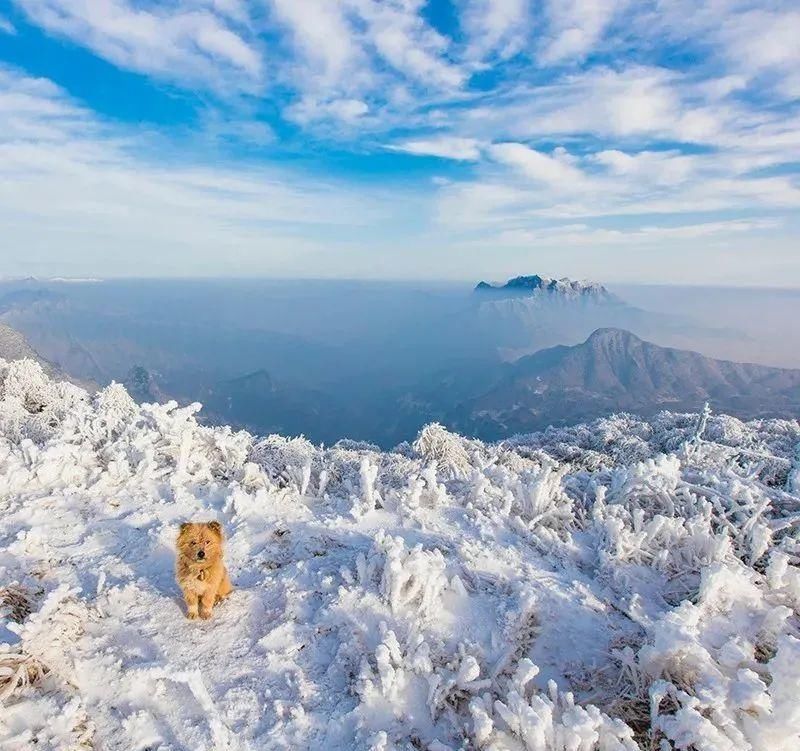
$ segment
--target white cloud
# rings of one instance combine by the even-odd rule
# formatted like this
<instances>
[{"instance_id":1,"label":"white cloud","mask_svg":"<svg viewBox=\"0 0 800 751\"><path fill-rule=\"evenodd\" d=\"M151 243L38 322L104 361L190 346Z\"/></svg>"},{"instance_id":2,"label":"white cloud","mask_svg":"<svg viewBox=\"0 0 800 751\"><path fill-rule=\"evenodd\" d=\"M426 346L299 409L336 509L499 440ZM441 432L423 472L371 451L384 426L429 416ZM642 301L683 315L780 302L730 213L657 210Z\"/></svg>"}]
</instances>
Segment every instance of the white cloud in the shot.
<instances>
[{"instance_id":1,"label":"white cloud","mask_svg":"<svg viewBox=\"0 0 800 751\"><path fill-rule=\"evenodd\" d=\"M527 178L536 182L545 184L557 192L580 190L586 186L586 177L563 148L556 149L551 155L537 151L519 143L500 143L489 147L488 151L493 159L512 168Z\"/></svg>"},{"instance_id":2,"label":"white cloud","mask_svg":"<svg viewBox=\"0 0 800 751\"><path fill-rule=\"evenodd\" d=\"M308 75L319 78L320 88L340 85L341 81L350 77L357 65L364 63L357 41L345 16L343 4L337 1L321 0L307 0L303 4L292 0L269 0L279 20L290 32L296 57L294 67L308 66Z\"/></svg>"},{"instance_id":3,"label":"white cloud","mask_svg":"<svg viewBox=\"0 0 800 751\"><path fill-rule=\"evenodd\" d=\"M367 27L367 40L382 59L396 70L428 87L457 88L466 81L464 72L446 57L450 41L432 29L423 19L420 12L426 4L425 0L350 0Z\"/></svg>"},{"instance_id":4,"label":"white cloud","mask_svg":"<svg viewBox=\"0 0 800 751\"><path fill-rule=\"evenodd\" d=\"M523 230L545 218L570 223L579 218L624 217L639 224L646 215L677 215L701 212L784 211L800 208L800 188L790 175L759 176L749 173L753 162L747 157L736 159L724 154L683 154L677 150L628 152L609 148L577 157L561 147L547 154L519 142L488 145L485 149L495 163L480 167L476 179L446 182L439 185L436 220L450 230L470 233L479 228L504 228L510 231Z\"/></svg>"},{"instance_id":5,"label":"white cloud","mask_svg":"<svg viewBox=\"0 0 800 751\"><path fill-rule=\"evenodd\" d=\"M398 210L399 196L394 192L390 200L375 190L362 193L336 181L324 181L280 171L216 165L173 159L168 145L150 141L144 135L105 124L48 80L31 78L0 66L0 217L2 254L6 267L15 257L56 266L65 258L101 275L113 269L139 274L143 269L202 274L206 266L218 272L226 265L230 274L239 264L277 273L290 268L299 273L308 254L328 253L350 232L369 233L371 227L385 225L390 211Z\"/></svg>"},{"instance_id":6,"label":"white cloud","mask_svg":"<svg viewBox=\"0 0 800 751\"><path fill-rule=\"evenodd\" d=\"M789 99L800 95L800 10L779 11L757 9L727 17L716 34L723 47L724 54L733 68L751 76L757 76L764 73L771 73L778 76L777 88Z\"/></svg>"},{"instance_id":7,"label":"white cloud","mask_svg":"<svg viewBox=\"0 0 800 751\"><path fill-rule=\"evenodd\" d=\"M338 124L353 125L362 120L369 111L369 106L362 100L350 98L318 99L311 97L306 97L288 107L284 114L287 118L301 125L306 126L322 120L332 119Z\"/></svg>"},{"instance_id":8,"label":"white cloud","mask_svg":"<svg viewBox=\"0 0 800 751\"><path fill-rule=\"evenodd\" d=\"M530 9L527 0L463 0L460 4L461 13L460 20L469 41L466 57L480 60L494 53L501 59L508 58L522 49L530 30Z\"/></svg>"},{"instance_id":9,"label":"white cloud","mask_svg":"<svg viewBox=\"0 0 800 751\"><path fill-rule=\"evenodd\" d=\"M634 229L610 229L582 224L572 224L536 229L503 231L494 238L498 245L530 247L549 243L561 246L566 245L596 247L601 246L642 245L658 244L675 240L692 240L723 237L751 233L762 233L766 230L773 230L780 227L780 223L773 220L753 218L746 219L665 226L661 225L650 225Z\"/></svg>"},{"instance_id":10,"label":"white cloud","mask_svg":"<svg viewBox=\"0 0 800 751\"><path fill-rule=\"evenodd\" d=\"M616 149L599 151L592 157L596 162L604 166L614 175L630 179L643 180L658 185L672 186L683 183L690 178L698 166L698 160L692 156L684 155L677 151L644 151L634 154L627 153Z\"/></svg>"},{"instance_id":11,"label":"white cloud","mask_svg":"<svg viewBox=\"0 0 800 751\"><path fill-rule=\"evenodd\" d=\"M588 135L608 139L623 139L629 141L659 138L698 143L713 143L727 126L747 119L741 107L706 99L693 80L684 74L660 67L629 66L619 68L595 67L583 72L567 75L537 86L516 87L495 96L483 96L470 106L448 109L445 117L458 135L491 140L524 140L537 137L565 137L580 139Z\"/></svg>"},{"instance_id":12,"label":"white cloud","mask_svg":"<svg viewBox=\"0 0 800 751\"><path fill-rule=\"evenodd\" d=\"M16 29L10 21L4 17L5 16L0 15L0 33L4 33L6 34L13 35L17 34Z\"/></svg>"},{"instance_id":13,"label":"white cloud","mask_svg":"<svg viewBox=\"0 0 800 751\"><path fill-rule=\"evenodd\" d=\"M526 0L455 0L460 32L445 36L427 21L425 0L267 0L259 7L240 0L175 0L168 5L122 0L15 0L35 23L86 46L120 66L192 86L207 86L221 92L256 92L275 97L283 115L313 133L344 138L402 128L406 140L416 140L414 129L439 130L449 123L451 136L482 140L523 140L550 135L626 139L658 138L714 145L726 130L754 114L737 96L770 76L770 91L791 98L800 87L797 37L800 15L788 0L778 0L768 12L752 0L720 0L699 7L689 0L643 5L625 0L547 0L541 6ZM685 45L710 60L681 71L652 64L665 40ZM489 89L468 87L473 75L485 73L490 63L495 81ZM586 55L599 50L610 63L585 65ZM581 62L581 72L563 74Z\"/></svg>"},{"instance_id":14,"label":"white cloud","mask_svg":"<svg viewBox=\"0 0 800 751\"><path fill-rule=\"evenodd\" d=\"M258 120L216 108L209 108L203 113L201 121L201 131L198 135L198 140L204 142L204 146L215 145L221 141L235 141L243 144L260 146L277 143L277 138L272 128L267 124Z\"/></svg>"},{"instance_id":15,"label":"white cloud","mask_svg":"<svg viewBox=\"0 0 800 751\"><path fill-rule=\"evenodd\" d=\"M231 18L215 13L215 4L183 0L163 9L156 6L143 7L128 0L97 0L74 2L70 0L15 0L32 21L52 32L69 38L91 49L99 55L122 67L184 83L251 89L261 81L263 70L258 45L229 24ZM235 5L228 5L228 14Z\"/></svg>"},{"instance_id":16,"label":"white cloud","mask_svg":"<svg viewBox=\"0 0 800 751\"><path fill-rule=\"evenodd\" d=\"M238 23L247 24L249 20L249 13L246 0L211 0L211 5L217 14L230 19Z\"/></svg>"},{"instance_id":17,"label":"white cloud","mask_svg":"<svg viewBox=\"0 0 800 751\"><path fill-rule=\"evenodd\" d=\"M208 138L282 147L283 127L273 129L253 117L267 100L292 125L293 152L323 153L331 139L363 160L379 149L460 161L458 182L427 173L418 188L415 221L424 226L432 213L431 231L440 245L472 233L531 233L545 220L572 229L577 222L628 225L625 238L657 237L651 215L679 217L703 212L741 215L795 211L800 205L800 111L792 98L800 93L800 14L791 0L777 0L767 8L755 0L719 0L699 5L691 0L636 4L625 0L453 0L459 24L448 36L430 15L426 0L264 0L259 6L242 0L173 0L168 4L121 0L14 0L43 29L82 44L115 64L196 90L212 90L210 114L201 115ZM48 82L18 77L0 100L1 146L5 173L21 177L19 196L8 187L3 198L18 209L17 224L58 186L68 197L63 206L83 207L87 226L96 226L99 217L138 215L132 234L156 231L157 216L192 236L240 238L243 247L254 247L253 225L290 227L300 235L313 235L315 223L347 225L348 212L359 221L391 206L391 198L374 199L356 182L333 184L294 172L158 165L158 160L132 156L131 137L140 153L152 154L155 148L87 113ZM745 237L762 230L727 223L725 231ZM76 220L62 211L59 219L77 232ZM658 237L681 239L674 228ZM687 55L669 56L670 44ZM140 187L130 196L126 184ZM379 233L379 221L366 226Z\"/></svg>"},{"instance_id":18,"label":"white cloud","mask_svg":"<svg viewBox=\"0 0 800 751\"><path fill-rule=\"evenodd\" d=\"M435 138L411 140L388 146L387 148L412 154L426 156L435 156L448 159L463 161L477 161L481 155L480 143L474 139L444 136Z\"/></svg>"},{"instance_id":19,"label":"white cloud","mask_svg":"<svg viewBox=\"0 0 800 751\"><path fill-rule=\"evenodd\" d=\"M278 74L296 93L296 98L289 108L289 118L305 124L338 119L349 123L366 113L366 108L359 112L333 104L337 102L358 102L370 110L384 111L409 110L419 105L419 90L456 91L466 80L466 74L448 58L449 40L438 33L425 22L420 13L424 5L423 0L312 0L302 3L291 0L269 0L277 23L289 33L292 58ZM361 121L364 127L376 127L375 118ZM372 99L382 103L378 108L371 105Z\"/></svg>"},{"instance_id":20,"label":"white cloud","mask_svg":"<svg viewBox=\"0 0 800 751\"><path fill-rule=\"evenodd\" d=\"M539 59L541 63L552 64L567 61L571 62L579 61L592 51L602 37L604 32L618 10L628 4L622 0L547 0L545 7L549 24L540 44Z\"/></svg>"},{"instance_id":21,"label":"white cloud","mask_svg":"<svg viewBox=\"0 0 800 751\"><path fill-rule=\"evenodd\" d=\"M692 0L671 0L651 8L649 4L633 5L625 23L636 40L644 40L656 49L665 43L680 43L684 48L696 52L700 61L694 68L709 69L714 77L728 78L733 74L762 97L768 93L782 100L796 98L800 93L800 75L798 71L798 48L796 41L800 32L800 13L795 0L773 0L766 4L760 0L718 0L700 4ZM767 73L771 80L764 80Z\"/></svg>"}]
</instances>

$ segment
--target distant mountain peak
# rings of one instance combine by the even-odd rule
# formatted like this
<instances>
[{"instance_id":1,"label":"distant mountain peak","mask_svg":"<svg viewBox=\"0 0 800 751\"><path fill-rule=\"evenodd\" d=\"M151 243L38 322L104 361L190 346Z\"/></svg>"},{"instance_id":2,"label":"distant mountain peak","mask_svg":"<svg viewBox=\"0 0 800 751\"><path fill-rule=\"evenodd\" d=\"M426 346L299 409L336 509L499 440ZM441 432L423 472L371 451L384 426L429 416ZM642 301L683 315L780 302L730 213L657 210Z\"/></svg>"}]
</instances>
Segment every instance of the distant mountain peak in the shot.
<instances>
[{"instance_id":1,"label":"distant mountain peak","mask_svg":"<svg viewBox=\"0 0 800 751\"><path fill-rule=\"evenodd\" d=\"M597 328L587 339L585 344L613 344L617 345L622 344L641 343L644 341L628 330L611 327Z\"/></svg>"},{"instance_id":2,"label":"distant mountain peak","mask_svg":"<svg viewBox=\"0 0 800 751\"><path fill-rule=\"evenodd\" d=\"M556 279L535 274L515 277L500 285L494 285L485 281L479 282L475 288L475 292L488 292L506 297L520 297L553 295L562 298L589 298L607 303L618 299L599 283L582 280L572 280L566 277Z\"/></svg>"},{"instance_id":3,"label":"distant mountain peak","mask_svg":"<svg viewBox=\"0 0 800 751\"><path fill-rule=\"evenodd\" d=\"M544 428L549 425L577 422L612 412L630 412L652 416L661 410L696 411L707 401L715 409L748 418L796 415L800 404L800 371L710 358L692 351L660 346L621 328L605 327L596 329L585 341L571 346L559 345L536 352L505 366L503 371L483 393L468 397L459 403L458 413L449 421L488 438Z\"/></svg>"}]
</instances>

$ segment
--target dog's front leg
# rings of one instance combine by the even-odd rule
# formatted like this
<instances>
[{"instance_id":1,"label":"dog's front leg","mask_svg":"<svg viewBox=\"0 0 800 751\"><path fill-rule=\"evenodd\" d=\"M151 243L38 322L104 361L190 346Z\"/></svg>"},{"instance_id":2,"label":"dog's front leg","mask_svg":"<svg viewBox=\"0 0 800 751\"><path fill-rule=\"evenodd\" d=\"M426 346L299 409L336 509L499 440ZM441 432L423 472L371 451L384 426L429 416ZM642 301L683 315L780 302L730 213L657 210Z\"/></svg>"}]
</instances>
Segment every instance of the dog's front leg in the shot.
<instances>
[{"instance_id":1,"label":"dog's front leg","mask_svg":"<svg viewBox=\"0 0 800 751\"><path fill-rule=\"evenodd\" d=\"M232 593L233 587L230 581L227 570L226 568L223 572L222 578L218 588L217 587L216 602L223 599Z\"/></svg>"},{"instance_id":2,"label":"dog's front leg","mask_svg":"<svg viewBox=\"0 0 800 751\"><path fill-rule=\"evenodd\" d=\"M190 619L196 619L198 616L198 596L193 590L184 590L184 597L187 608L187 617Z\"/></svg>"},{"instance_id":3,"label":"dog's front leg","mask_svg":"<svg viewBox=\"0 0 800 751\"><path fill-rule=\"evenodd\" d=\"M215 589L209 586L203 593L200 598L200 609L199 614L202 619L209 619L212 614L212 610L215 598Z\"/></svg>"}]
</instances>

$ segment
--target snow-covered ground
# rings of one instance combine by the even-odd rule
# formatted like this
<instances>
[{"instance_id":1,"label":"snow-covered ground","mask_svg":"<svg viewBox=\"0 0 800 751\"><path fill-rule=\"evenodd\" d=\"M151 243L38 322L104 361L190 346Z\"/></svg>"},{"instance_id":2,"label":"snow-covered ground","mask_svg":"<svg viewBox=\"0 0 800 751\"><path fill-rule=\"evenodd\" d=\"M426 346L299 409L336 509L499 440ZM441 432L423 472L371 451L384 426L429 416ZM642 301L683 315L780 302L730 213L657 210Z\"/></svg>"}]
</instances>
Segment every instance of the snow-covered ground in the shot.
<instances>
[{"instance_id":1,"label":"snow-covered ground","mask_svg":"<svg viewBox=\"0 0 800 751\"><path fill-rule=\"evenodd\" d=\"M115 384L91 397L73 385L52 383L33 362L0 363L0 643L0 749L307 749L444 749L790 751L800 748L800 471L798 423L664 413L650 423L623 416L486 445L429 425L415 442L388 452L345 440L328 449L274 435L265 439L196 423L197 406L137 405ZM207 622L187 621L173 574L174 539L181 520L219 518L227 532L227 560L236 589Z\"/></svg>"}]
</instances>

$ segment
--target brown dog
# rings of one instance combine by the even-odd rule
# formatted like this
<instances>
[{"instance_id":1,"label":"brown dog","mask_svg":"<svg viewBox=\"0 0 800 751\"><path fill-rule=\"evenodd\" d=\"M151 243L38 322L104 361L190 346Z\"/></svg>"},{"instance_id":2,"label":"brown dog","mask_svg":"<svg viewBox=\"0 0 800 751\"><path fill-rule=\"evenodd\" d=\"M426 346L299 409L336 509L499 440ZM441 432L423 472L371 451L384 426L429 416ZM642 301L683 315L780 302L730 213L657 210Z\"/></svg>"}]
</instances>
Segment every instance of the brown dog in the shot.
<instances>
[{"instance_id":1,"label":"brown dog","mask_svg":"<svg viewBox=\"0 0 800 751\"><path fill-rule=\"evenodd\" d=\"M192 619L199 617L206 619L210 618L214 604L232 592L232 587L223 558L223 534L221 526L217 521L181 524L177 540L178 555L176 565L176 575L178 583L183 592L187 608L187 618Z\"/></svg>"}]
</instances>

